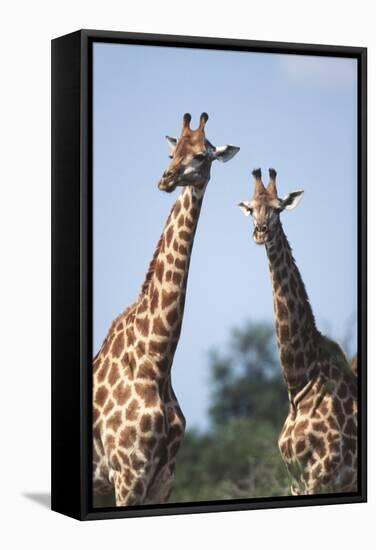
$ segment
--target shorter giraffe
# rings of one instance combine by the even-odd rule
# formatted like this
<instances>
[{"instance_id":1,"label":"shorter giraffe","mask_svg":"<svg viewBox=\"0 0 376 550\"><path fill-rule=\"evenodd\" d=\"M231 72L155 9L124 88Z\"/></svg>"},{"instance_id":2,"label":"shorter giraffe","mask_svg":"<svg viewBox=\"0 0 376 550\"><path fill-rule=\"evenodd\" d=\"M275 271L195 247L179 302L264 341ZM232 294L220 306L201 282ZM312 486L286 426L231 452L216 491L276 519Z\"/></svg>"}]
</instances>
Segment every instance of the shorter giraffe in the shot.
<instances>
[{"instance_id":1,"label":"shorter giraffe","mask_svg":"<svg viewBox=\"0 0 376 550\"><path fill-rule=\"evenodd\" d=\"M240 202L239 206L245 215L251 215L253 219L253 238L257 244L265 244L272 282L276 332L281 364L288 391L289 401L289 413L279 438L279 447L292 481L291 491L293 495L337 492L352 492L357 490L357 379L339 345L325 337L318 331L302 278L292 255L292 251L281 224L280 212L296 207L304 191L296 191L281 199L277 194L275 169L269 169L270 180L266 188L262 182L260 169L254 170L255 188L251 201Z\"/></svg>"}]
</instances>

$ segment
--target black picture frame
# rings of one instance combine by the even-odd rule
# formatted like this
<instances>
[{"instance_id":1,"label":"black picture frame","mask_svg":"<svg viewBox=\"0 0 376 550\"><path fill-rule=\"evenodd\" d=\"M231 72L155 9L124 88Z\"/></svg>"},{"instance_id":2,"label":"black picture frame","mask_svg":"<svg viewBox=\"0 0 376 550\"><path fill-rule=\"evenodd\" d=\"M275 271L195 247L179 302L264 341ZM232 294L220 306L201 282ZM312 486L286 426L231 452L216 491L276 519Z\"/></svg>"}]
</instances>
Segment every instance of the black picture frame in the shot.
<instances>
[{"instance_id":1,"label":"black picture frame","mask_svg":"<svg viewBox=\"0 0 376 550\"><path fill-rule=\"evenodd\" d=\"M367 48L272 42L89 30L81 30L52 40L52 509L77 519L84 520L242 510L366 502L367 496L367 289ZM317 496L281 497L141 506L122 508L93 508L91 500L91 398L92 380L90 367L92 359L92 157L92 46L94 42L104 42L224 50L348 57L356 59L358 68L358 322L359 363L363 366L359 375L359 451L358 492Z\"/></svg>"}]
</instances>

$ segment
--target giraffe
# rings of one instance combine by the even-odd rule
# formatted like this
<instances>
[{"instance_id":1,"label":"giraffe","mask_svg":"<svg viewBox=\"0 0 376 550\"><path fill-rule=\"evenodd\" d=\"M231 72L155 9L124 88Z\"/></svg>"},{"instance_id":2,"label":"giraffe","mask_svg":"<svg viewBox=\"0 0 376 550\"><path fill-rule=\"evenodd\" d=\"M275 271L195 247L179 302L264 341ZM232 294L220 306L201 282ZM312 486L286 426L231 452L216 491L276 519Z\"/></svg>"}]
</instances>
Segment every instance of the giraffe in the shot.
<instances>
[{"instance_id":1,"label":"giraffe","mask_svg":"<svg viewBox=\"0 0 376 550\"><path fill-rule=\"evenodd\" d=\"M357 377L358 373L358 359L357 354L355 354L352 359L350 365L351 369Z\"/></svg>"},{"instance_id":2,"label":"giraffe","mask_svg":"<svg viewBox=\"0 0 376 550\"><path fill-rule=\"evenodd\" d=\"M205 190L210 177L211 165L214 160L229 161L240 149L231 145L214 147L206 138L204 129L209 116L202 112L198 129L194 130L190 128L191 114L184 114L182 131L179 139L166 136L170 149L171 161L158 184L160 190L171 192L178 186L183 188L168 217L152 259L138 299L114 320L99 352L93 360L93 494L115 493L116 506L163 503L168 500L172 487L176 456L184 433L185 420L171 384L171 367L181 330L191 252Z\"/></svg>"},{"instance_id":3,"label":"giraffe","mask_svg":"<svg viewBox=\"0 0 376 550\"><path fill-rule=\"evenodd\" d=\"M262 181L261 169L253 170L255 181L254 194L250 201L241 202L239 206L245 215L251 215L253 219L253 238L257 244L265 244L268 259L272 285L276 332L281 365L288 392L289 412L278 441L279 448L291 479L291 491L293 495L310 494L329 492L351 492L357 490L357 379L339 345L322 335L317 328L303 280L292 255L292 251L280 221L280 212L295 208L302 197L303 191L290 193L282 199L278 197L276 183L276 170L269 169L270 178L266 188Z\"/></svg>"}]
</instances>

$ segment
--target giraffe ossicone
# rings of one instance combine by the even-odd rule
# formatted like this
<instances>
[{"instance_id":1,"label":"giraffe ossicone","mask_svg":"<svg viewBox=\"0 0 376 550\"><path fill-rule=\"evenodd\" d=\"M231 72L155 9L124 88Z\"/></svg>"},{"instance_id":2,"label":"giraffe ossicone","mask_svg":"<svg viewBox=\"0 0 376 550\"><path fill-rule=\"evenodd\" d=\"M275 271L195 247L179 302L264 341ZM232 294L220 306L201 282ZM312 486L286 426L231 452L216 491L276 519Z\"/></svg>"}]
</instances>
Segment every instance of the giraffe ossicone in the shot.
<instances>
[{"instance_id":1,"label":"giraffe ossicone","mask_svg":"<svg viewBox=\"0 0 376 550\"><path fill-rule=\"evenodd\" d=\"M185 430L185 419L172 388L170 372L182 325L190 258L205 189L210 177L211 165L214 160L228 161L237 153L240 148L230 145L215 147L206 138L204 129L209 115L202 113L197 130L190 129L191 115L184 115L180 139L168 138L171 160L158 185L159 189L170 192L180 185L183 189L171 210L155 251L137 300L114 320L100 349L93 362L93 494L115 493L116 506L163 503L168 500L172 488L176 456Z\"/></svg>"},{"instance_id":2,"label":"giraffe ossicone","mask_svg":"<svg viewBox=\"0 0 376 550\"><path fill-rule=\"evenodd\" d=\"M278 441L281 454L290 475L292 494L311 494L329 492L351 492L357 490L357 393L356 360L351 366L339 345L321 334L317 328L303 280L292 255L292 251L281 224L280 215L283 210L295 208L304 194L302 190L291 193L282 199L278 197L276 183L276 170L269 169L269 184L265 187L262 181L261 169L253 170L255 184L252 200L240 202L239 206L243 213L253 218L253 238L255 242L266 246L272 285L276 332L281 365L289 395L289 412Z\"/></svg>"}]
</instances>

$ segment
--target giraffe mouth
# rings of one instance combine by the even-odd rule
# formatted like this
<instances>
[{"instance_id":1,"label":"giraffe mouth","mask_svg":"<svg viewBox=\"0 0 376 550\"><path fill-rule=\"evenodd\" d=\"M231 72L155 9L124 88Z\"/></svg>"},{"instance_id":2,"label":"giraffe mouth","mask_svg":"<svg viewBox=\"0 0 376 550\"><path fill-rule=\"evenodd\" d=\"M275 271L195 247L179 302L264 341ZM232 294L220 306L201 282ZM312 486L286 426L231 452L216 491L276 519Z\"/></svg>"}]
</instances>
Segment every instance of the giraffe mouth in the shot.
<instances>
[{"instance_id":1,"label":"giraffe mouth","mask_svg":"<svg viewBox=\"0 0 376 550\"><path fill-rule=\"evenodd\" d=\"M253 234L253 238L256 243L256 244L261 245L266 244L269 240L269 233L266 229L266 231L258 231L254 230Z\"/></svg>"},{"instance_id":2,"label":"giraffe mouth","mask_svg":"<svg viewBox=\"0 0 376 550\"><path fill-rule=\"evenodd\" d=\"M173 192L176 188L177 187L177 183L173 181L167 181L162 178L158 184L158 188L161 190L166 192L169 193Z\"/></svg>"}]
</instances>

